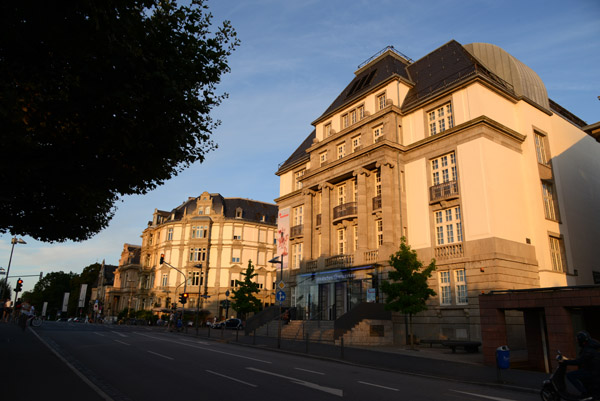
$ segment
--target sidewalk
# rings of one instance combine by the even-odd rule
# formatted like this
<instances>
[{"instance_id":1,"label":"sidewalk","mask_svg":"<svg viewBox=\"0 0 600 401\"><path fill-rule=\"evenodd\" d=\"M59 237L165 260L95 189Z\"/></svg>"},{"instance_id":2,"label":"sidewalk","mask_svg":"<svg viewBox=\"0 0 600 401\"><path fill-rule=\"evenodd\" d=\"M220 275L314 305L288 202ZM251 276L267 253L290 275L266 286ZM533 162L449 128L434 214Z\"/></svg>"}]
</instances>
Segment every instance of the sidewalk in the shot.
<instances>
[{"instance_id":1,"label":"sidewalk","mask_svg":"<svg viewBox=\"0 0 600 401\"><path fill-rule=\"evenodd\" d=\"M454 354L450 349L439 346L426 346L412 351L406 346L362 347L343 347L334 345L330 343L309 343L282 339L278 348L278 341L276 337L271 337L246 335L242 332L226 330L221 338L221 330L210 330L210 339L220 341L282 352L288 352L311 357L323 358L380 369L401 372L407 374L426 376L490 386L510 388L516 390L537 393L540 389L543 380L547 378L548 374L541 372L513 369L499 371L494 367L484 366L482 353L469 353L458 351ZM198 338L208 338L208 328L199 330ZM190 329L186 335L193 336L197 335L195 329Z\"/></svg>"}]
</instances>

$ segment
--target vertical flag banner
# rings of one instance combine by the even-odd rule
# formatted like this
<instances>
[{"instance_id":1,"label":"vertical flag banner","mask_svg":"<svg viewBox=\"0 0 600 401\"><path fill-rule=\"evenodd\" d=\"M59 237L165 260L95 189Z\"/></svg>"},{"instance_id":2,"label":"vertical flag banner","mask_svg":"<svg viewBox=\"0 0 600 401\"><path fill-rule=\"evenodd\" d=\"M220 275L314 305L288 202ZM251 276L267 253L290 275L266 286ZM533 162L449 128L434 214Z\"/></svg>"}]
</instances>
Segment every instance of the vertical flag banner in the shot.
<instances>
[{"instance_id":1,"label":"vertical flag banner","mask_svg":"<svg viewBox=\"0 0 600 401\"><path fill-rule=\"evenodd\" d=\"M67 312L68 308L68 304L70 293L66 292L65 291L63 299L62 312Z\"/></svg>"},{"instance_id":2,"label":"vertical flag banner","mask_svg":"<svg viewBox=\"0 0 600 401\"><path fill-rule=\"evenodd\" d=\"M87 284L81 284L80 294L79 298L78 307L84 307L87 290Z\"/></svg>"},{"instance_id":3,"label":"vertical flag banner","mask_svg":"<svg viewBox=\"0 0 600 401\"><path fill-rule=\"evenodd\" d=\"M288 207L279 210L278 220L277 241L277 255L280 256L283 263L283 269L287 269L287 261L289 241L290 225L290 208Z\"/></svg>"}]
</instances>

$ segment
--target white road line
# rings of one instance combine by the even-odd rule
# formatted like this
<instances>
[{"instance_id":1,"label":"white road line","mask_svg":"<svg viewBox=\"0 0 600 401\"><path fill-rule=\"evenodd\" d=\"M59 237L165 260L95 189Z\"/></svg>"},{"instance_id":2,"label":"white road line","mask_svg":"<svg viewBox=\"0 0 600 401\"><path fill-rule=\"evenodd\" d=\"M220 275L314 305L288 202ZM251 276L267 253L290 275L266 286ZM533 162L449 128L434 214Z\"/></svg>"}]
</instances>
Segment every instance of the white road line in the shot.
<instances>
[{"instance_id":1,"label":"white road line","mask_svg":"<svg viewBox=\"0 0 600 401\"><path fill-rule=\"evenodd\" d=\"M171 360L174 360L174 358L167 356L151 351L147 351L147 352L160 357Z\"/></svg>"},{"instance_id":2,"label":"white road line","mask_svg":"<svg viewBox=\"0 0 600 401\"><path fill-rule=\"evenodd\" d=\"M393 391L399 391L399 389L385 386L375 384L367 382L359 381L357 382L359 383L371 386L376 387Z\"/></svg>"},{"instance_id":3,"label":"white road line","mask_svg":"<svg viewBox=\"0 0 600 401\"><path fill-rule=\"evenodd\" d=\"M101 336L105 336L105 335L98 332L92 332L95 334Z\"/></svg>"},{"instance_id":4,"label":"white road line","mask_svg":"<svg viewBox=\"0 0 600 401\"><path fill-rule=\"evenodd\" d=\"M123 334L116 331L111 331L111 332L116 334L122 337L128 337L128 336Z\"/></svg>"},{"instance_id":5,"label":"white road line","mask_svg":"<svg viewBox=\"0 0 600 401\"><path fill-rule=\"evenodd\" d=\"M325 375L325 373L301 368L297 368L298 367L294 368L294 369L298 370L315 374L321 375Z\"/></svg>"},{"instance_id":6,"label":"white road line","mask_svg":"<svg viewBox=\"0 0 600 401\"><path fill-rule=\"evenodd\" d=\"M206 370L206 372L234 381L240 383L253 387L257 387L257 385L250 383L237 379L233 378L229 376L212 371L208 370Z\"/></svg>"},{"instance_id":7,"label":"white road line","mask_svg":"<svg viewBox=\"0 0 600 401\"><path fill-rule=\"evenodd\" d=\"M250 367L245 368L249 370L274 376L290 380L294 383L298 384L321 391L338 396L343 397L343 390L329 387L322 386L318 384L306 381L292 377L281 375L279 374Z\"/></svg>"},{"instance_id":8,"label":"white road line","mask_svg":"<svg viewBox=\"0 0 600 401\"><path fill-rule=\"evenodd\" d=\"M449 390L458 393L465 394L473 396L491 400L500 401L513 401L515 400L504 398L488 396L474 393L473 393L455 390Z\"/></svg>"},{"instance_id":9,"label":"white road line","mask_svg":"<svg viewBox=\"0 0 600 401\"><path fill-rule=\"evenodd\" d=\"M196 340L180 339L183 341L199 344L206 345L210 344L209 343L201 341Z\"/></svg>"},{"instance_id":10,"label":"white road line","mask_svg":"<svg viewBox=\"0 0 600 401\"><path fill-rule=\"evenodd\" d=\"M119 340L114 340L114 341L119 343L125 345L129 346L130 344L123 342Z\"/></svg>"},{"instance_id":11,"label":"white road line","mask_svg":"<svg viewBox=\"0 0 600 401\"><path fill-rule=\"evenodd\" d=\"M92 382L82 373L74 366L55 350L43 339L39 336L35 330L31 329L30 331L53 353L73 371L80 379L94 390L100 397L106 401L114 401L112 398Z\"/></svg>"},{"instance_id":12,"label":"white road line","mask_svg":"<svg viewBox=\"0 0 600 401\"><path fill-rule=\"evenodd\" d=\"M243 355L231 353L215 350L210 348L202 347L194 345L168 339L156 337L141 333L136 333L138 334L147 337L162 341L166 341L171 342L178 344L203 350L221 354L233 356L239 358L251 360L264 363L271 364L272 362L255 358L249 357Z\"/></svg>"}]
</instances>

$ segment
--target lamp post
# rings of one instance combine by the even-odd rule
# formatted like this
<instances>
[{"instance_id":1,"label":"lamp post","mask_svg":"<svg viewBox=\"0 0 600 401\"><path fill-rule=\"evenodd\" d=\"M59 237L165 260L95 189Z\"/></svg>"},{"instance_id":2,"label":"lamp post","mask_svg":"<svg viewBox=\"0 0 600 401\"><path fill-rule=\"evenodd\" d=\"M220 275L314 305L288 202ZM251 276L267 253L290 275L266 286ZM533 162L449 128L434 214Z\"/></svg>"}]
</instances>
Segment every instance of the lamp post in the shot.
<instances>
[{"instance_id":1,"label":"lamp post","mask_svg":"<svg viewBox=\"0 0 600 401\"><path fill-rule=\"evenodd\" d=\"M23 239L14 237L11 240L12 248L11 246L11 251L9 259L8 267L7 268L5 280L5 285L7 286L8 285L8 281L11 264L15 245L18 244L26 244L26 243ZM4 294L4 286L2 286L1 289L2 293L2 297L0 297L1 300L3 300Z\"/></svg>"},{"instance_id":2,"label":"lamp post","mask_svg":"<svg viewBox=\"0 0 600 401\"><path fill-rule=\"evenodd\" d=\"M278 337L277 348L280 348L281 344L281 324L282 306L282 302L283 301L279 300L279 309L278 330ZM276 256L267 262L274 264L280 264L280 282L283 282L283 255L281 255L281 260L279 260L279 256ZM279 290L282 291L282 289Z\"/></svg>"}]
</instances>

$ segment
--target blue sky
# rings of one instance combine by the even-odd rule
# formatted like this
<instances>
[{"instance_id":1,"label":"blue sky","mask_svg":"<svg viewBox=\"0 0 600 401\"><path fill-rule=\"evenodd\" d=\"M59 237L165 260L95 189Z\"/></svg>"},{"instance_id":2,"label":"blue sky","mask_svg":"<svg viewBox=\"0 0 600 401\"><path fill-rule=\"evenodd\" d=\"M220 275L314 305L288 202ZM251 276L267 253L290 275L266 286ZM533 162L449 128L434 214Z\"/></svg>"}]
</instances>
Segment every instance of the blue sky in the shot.
<instances>
[{"instance_id":1,"label":"blue sky","mask_svg":"<svg viewBox=\"0 0 600 401\"><path fill-rule=\"evenodd\" d=\"M600 0L545 1L449 0L418 1L382 0L207 0L216 23L228 18L237 30L241 45L230 58L231 73L225 76L218 89L230 95L212 115L223 122L213 136L220 147L208 155L204 163L195 165L147 195L126 197L117 204L118 211L108 228L88 241L78 243L46 244L24 237L27 244L15 246L10 275L13 288L17 277L61 270L79 272L87 265L104 260L109 264L117 264L124 243L141 244L140 236L155 209L170 210L192 196L197 196L204 191L217 192L226 197L240 197L271 202L278 196L279 184L275 171L312 130L312 124L351 80L358 65L389 44L415 61L452 39L462 44L485 42L499 46L536 71L547 87L549 97L588 123L600 122ZM10 234L0 235L0 266L7 268L11 248ZM38 278L24 278L26 290L32 288Z\"/></svg>"}]
</instances>

